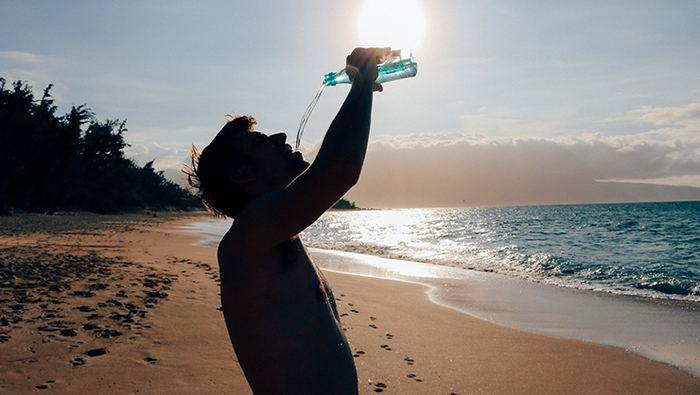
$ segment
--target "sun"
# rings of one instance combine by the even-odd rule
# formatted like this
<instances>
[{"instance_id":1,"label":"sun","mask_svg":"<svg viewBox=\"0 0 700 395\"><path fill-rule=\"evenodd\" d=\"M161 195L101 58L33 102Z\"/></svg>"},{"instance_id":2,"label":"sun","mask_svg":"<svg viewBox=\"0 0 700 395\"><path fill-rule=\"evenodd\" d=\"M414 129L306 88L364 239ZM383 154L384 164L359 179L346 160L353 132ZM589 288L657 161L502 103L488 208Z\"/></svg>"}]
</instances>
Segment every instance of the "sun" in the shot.
<instances>
[{"instance_id":1,"label":"sun","mask_svg":"<svg viewBox=\"0 0 700 395\"><path fill-rule=\"evenodd\" d=\"M362 46L391 47L395 49L411 50L417 47L425 29L425 18L416 0L367 0L362 9L358 23L359 38Z\"/></svg>"}]
</instances>

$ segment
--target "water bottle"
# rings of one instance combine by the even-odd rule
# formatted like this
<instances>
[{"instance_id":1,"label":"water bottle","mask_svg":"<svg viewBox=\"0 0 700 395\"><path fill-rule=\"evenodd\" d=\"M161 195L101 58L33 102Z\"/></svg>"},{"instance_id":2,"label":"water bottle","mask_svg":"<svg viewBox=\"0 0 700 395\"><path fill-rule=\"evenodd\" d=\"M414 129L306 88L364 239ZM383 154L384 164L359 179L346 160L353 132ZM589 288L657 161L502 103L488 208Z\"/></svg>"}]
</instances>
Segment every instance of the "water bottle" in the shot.
<instances>
[{"instance_id":1,"label":"water bottle","mask_svg":"<svg viewBox=\"0 0 700 395\"><path fill-rule=\"evenodd\" d=\"M401 58L400 51L396 51L398 55L378 65L378 76L375 82L379 84L400 79L412 77L416 76L417 72L417 64L414 59L412 54L407 58ZM338 84L351 83L349 76L344 70L337 72L331 72L324 75L323 85L327 86L334 86Z\"/></svg>"},{"instance_id":2,"label":"water bottle","mask_svg":"<svg viewBox=\"0 0 700 395\"><path fill-rule=\"evenodd\" d=\"M417 64L414 59L412 54L407 58L401 58L401 51L391 51L390 57L385 61L377 66L378 70L378 76L375 82L379 84L400 79L417 76ZM303 133L305 127L325 87L340 84L351 83L349 76L344 69L338 72L333 72L325 74L322 84L303 115L298 128L295 145L295 149L298 151Z\"/></svg>"}]
</instances>

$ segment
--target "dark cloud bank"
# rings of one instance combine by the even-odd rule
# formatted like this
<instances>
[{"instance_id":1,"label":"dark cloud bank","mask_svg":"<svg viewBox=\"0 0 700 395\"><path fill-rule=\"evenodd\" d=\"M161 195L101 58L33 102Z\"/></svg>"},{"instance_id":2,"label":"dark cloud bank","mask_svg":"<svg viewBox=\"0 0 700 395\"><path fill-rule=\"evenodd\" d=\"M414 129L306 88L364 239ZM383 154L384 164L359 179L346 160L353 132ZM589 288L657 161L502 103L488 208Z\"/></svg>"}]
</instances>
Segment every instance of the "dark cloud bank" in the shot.
<instances>
[{"instance_id":1,"label":"dark cloud bank","mask_svg":"<svg viewBox=\"0 0 700 395\"><path fill-rule=\"evenodd\" d=\"M466 135L462 133L438 133L392 137L375 135L371 140L364 169L358 184L347 196L365 207L419 207L547 204L688 200L700 200L700 148L700 102L674 107L643 108L601 122L620 122L627 125L644 125L647 132L627 135L592 134L555 138L491 138L480 135ZM156 165L176 181L184 182L180 169L187 160L188 147L175 145L166 147L152 143L147 146L133 146L131 152L140 162L158 158ZM311 159L319 147L318 142L315 147L303 150ZM657 185L665 183L684 186Z\"/></svg>"},{"instance_id":2,"label":"dark cloud bank","mask_svg":"<svg viewBox=\"0 0 700 395\"><path fill-rule=\"evenodd\" d=\"M698 141L673 139L666 136L637 136L633 139L595 136L565 140L539 139L507 139L486 141L482 139L432 135L379 140L371 144L360 181L348 196L365 207L409 207L547 204L681 200L700 200L700 188L658 185L627 182L607 182L602 180L629 180L652 179L700 174L699 146Z\"/></svg>"}]
</instances>

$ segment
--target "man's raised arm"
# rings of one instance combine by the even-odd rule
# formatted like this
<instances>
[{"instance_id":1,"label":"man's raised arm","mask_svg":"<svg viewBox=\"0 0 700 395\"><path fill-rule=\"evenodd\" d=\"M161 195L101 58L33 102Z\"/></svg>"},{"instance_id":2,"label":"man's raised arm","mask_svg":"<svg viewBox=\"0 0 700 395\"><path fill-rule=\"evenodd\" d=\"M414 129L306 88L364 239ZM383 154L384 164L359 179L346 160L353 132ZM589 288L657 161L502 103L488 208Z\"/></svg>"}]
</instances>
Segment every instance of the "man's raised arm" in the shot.
<instances>
[{"instance_id":1,"label":"man's raised arm","mask_svg":"<svg viewBox=\"0 0 700 395\"><path fill-rule=\"evenodd\" d=\"M315 161L308 169L284 189L272 192L259 198L248 206L237 219L232 230L238 234L237 239L245 243L248 248L263 249L286 240L300 232L311 224L344 195L359 179L367 148L370 127L373 90L381 90L381 86L374 83L377 77L377 65L382 57L389 53L389 49L365 48L357 48L347 58L346 70L353 82L349 93L338 113L329 127Z\"/></svg>"}]
</instances>

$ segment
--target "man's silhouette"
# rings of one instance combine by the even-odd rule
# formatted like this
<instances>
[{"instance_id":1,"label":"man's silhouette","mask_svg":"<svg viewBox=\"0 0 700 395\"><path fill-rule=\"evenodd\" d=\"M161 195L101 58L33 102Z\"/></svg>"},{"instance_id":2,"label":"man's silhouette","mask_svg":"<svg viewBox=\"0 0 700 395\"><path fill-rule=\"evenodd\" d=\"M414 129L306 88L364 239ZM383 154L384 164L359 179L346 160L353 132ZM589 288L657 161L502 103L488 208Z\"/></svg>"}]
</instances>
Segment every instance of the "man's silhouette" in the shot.
<instances>
[{"instance_id":1,"label":"man's silhouette","mask_svg":"<svg viewBox=\"0 0 700 395\"><path fill-rule=\"evenodd\" d=\"M347 394L357 392L357 376L351 351L342 329L332 293L322 274L312 262L297 235L311 224L346 193L358 181L366 151L370 127L373 91L382 89L376 82L378 61L390 50L357 48L348 56L346 69L353 82L349 94L329 128L314 163L310 165L286 143L287 136L281 133L268 136L253 130L256 121L251 117L239 117L229 122L203 151L193 167L202 197L208 206L236 220L221 242L218 251L221 276L221 295L223 311L229 334L240 364L254 393L314 393Z\"/></svg>"}]
</instances>

